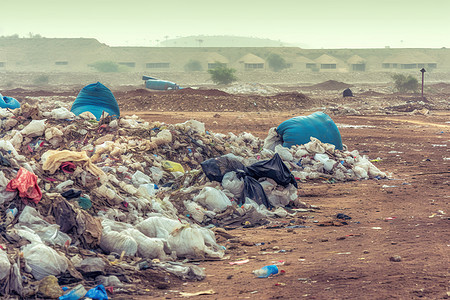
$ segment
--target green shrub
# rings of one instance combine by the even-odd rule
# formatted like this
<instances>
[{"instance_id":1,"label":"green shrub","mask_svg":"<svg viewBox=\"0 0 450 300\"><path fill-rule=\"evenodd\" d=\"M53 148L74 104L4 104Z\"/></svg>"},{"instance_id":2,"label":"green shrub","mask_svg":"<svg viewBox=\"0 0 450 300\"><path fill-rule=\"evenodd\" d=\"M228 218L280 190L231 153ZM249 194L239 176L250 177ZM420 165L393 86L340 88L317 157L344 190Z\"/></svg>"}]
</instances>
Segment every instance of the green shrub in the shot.
<instances>
[{"instance_id":1,"label":"green shrub","mask_svg":"<svg viewBox=\"0 0 450 300\"><path fill-rule=\"evenodd\" d=\"M47 75L40 75L38 76L33 79L33 83L36 85L45 85L49 83L49 76Z\"/></svg>"},{"instance_id":2,"label":"green shrub","mask_svg":"<svg viewBox=\"0 0 450 300\"><path fill-rule=\"evenodd\" d=\"M406 76L402 74L396 74L392 76L392 77L394 81L395 89L399 92L414 92L414 93L418 91L419 86L417 78L416 78L411 75Z\"/></svg>"},{"instance_id":3,"label":"green shrub","mask_svg":"<svg viewBox=\"0 0 450 300\"><path fill-rule=\"evenodd\" d=\"M185 64L184 69L184 70L188 72L197 71L202 71L202 69L201 62L197 60L189 60L188 63Z\"/></svg>"},{"instance_id":4,"label":"green shrub","mask_svg":"<svg viewBox=\"0 0 450 300\"><path fill-rule=\"evenodd\" d=\"M236 70L232 68L228 68L225 64L219 62L215 62L215 68L207 71L211 74L211 78L214 83L219 84L229 84L235 81L237 81L237 77L233 74L237 71Z\"/></svg>"},{"instance_id":5,"label":"green shrub","mask_svg":"<svg viewBox=\"0 0 450 300\"><path fill-rule=\"evenodd\" d=\"M119 70L119 66L117 63L110 61L98 61L96 62L89 65L89 66L94 68L95 69L99 72L111 73L112 72L118 72Z\"/></svg>"},{"instance_id":6,"label":"green shrub","mask_svg":"<svg viewBox=\"0 0 450 300\"><path fill-rule=\"evenodd\" d=\"M287 68L287 64L284 58L279 55L280 54L271 53L267 58L268 65L270 69L276 72L278 72L286 68Z\"/></svg>"}]
</instances>

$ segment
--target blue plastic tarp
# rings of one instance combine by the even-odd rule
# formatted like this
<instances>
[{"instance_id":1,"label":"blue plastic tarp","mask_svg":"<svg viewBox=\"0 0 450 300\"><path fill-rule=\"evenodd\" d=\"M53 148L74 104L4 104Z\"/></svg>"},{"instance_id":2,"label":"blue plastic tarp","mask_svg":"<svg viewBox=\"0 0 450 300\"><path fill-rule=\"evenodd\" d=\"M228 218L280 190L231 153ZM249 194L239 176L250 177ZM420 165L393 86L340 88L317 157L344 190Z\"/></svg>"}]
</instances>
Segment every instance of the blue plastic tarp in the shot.
<instances>
[{"instance_id":1,"label":"blue plastic tarp","mask_svg":"<svg viewBox=\"0 0 450 300\"><path fill-rule=\"evenodd\" d=\"M14 98L5 96L2 96L0 93L0 108L6 108L13 109L20 108L20 105L19 101Z\"/></svg>"},{"instance_id":2,"label":"blue plastic tarp","mask_svg":"<svg viewBox=\"0 0 450 300\"><path fill-rule=\"evenodd\" d=\"M181 88L175 83L169 81L153 79L150 79L145 81L146 83L146 88L156 90L177 90Z\"/></svg>"},{"instance_id":3,"label":"blue plastic tarp","mask_svg":"<svg viewBox=\"0 0 450 300\"><path fill-rule=\"evenodd\" d=\"M298 116L285 121L278 126L276 130L281 137L283 142L283 146L289 148L294 145L301 145L310 142L310 137L314 137L320 140L321 142L335 145L336 149L342 150L343 146L340 133L336 125L328 115L322 112L316 112L307 116Z\"/></svg>"},{"instance_id":4,"label":"blue plastic tarp","mask_svg":"<svg viewBox=\"0 0 450 300\"><path fill-rule=\"evenodd\" d=\"M105 86L99 82L85 86L80 92L71 107L71 112L77 115L87 111L91 112L99 121L104 111L111 116L118 117L120 116L120 110L117 102L112 92Z\"/></svg>"}]
</instances>

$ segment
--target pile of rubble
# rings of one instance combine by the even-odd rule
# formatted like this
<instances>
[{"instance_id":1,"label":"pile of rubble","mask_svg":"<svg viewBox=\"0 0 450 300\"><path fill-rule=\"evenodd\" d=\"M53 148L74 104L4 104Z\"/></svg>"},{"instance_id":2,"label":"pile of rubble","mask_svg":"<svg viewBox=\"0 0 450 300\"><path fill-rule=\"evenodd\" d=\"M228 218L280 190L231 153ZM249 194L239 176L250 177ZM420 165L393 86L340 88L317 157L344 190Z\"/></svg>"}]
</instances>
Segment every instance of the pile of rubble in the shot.
<instances>
[{"instance_id":1,"label":"pile of rubble","mask_svg":"<svg viewBox=\"0 0 450 300\"><path fill-rule=\"evenodd\" d=\"M148 123L133 115L115 119L105 116L98 122L89 111L76 116L61 103L61 107L46 111L41 107L24 104L16 110L0 109L0 204L3 208L1 232L0 268L1 294L28 297L36 295L49 298L63 296L62 285L82 287L97 289L115 287L115 292L139 293L132 285L144 280L138 276L147 276L156 285L167 284L167 276L156 275L161 272L182 280L202 280L205 276L204 271L196 265L185 263L191 259L223 259L226 248L217 243L215 233L216 227L256 226L269 223L275 218L295 215L295 207L308 207L298 197L296 183L317 178L340 181L387 177L358 151L335 150L333 146L312 138L310 143L288 149L270 142L275 139L276 133L272 128L266 140L261 140L249 133L223 134L208 132L203 123L193 120L178 124ZM295 180L281 184L269 175L251 179L262 187L267 203L261 203L257 197L248 196L241 169L220 169L220 181L211 181L203 166L206 161L217 158L238 163L246 168L276 157L280 158Z\"/></svg>"}]
</instances>

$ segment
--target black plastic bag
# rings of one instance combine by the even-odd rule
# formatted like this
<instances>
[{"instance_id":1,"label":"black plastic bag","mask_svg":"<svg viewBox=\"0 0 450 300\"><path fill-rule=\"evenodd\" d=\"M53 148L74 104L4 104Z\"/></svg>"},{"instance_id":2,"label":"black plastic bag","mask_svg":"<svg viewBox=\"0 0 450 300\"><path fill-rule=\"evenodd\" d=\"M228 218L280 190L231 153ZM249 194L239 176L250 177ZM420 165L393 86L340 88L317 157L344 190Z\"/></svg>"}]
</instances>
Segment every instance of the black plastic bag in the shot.
<instances>
[{"instance_id":1,"label":"black plastic bag","mask_svg":"<svg viewBox=\"0 0 450 300\"><path fill-rule=\"evenodd\" d=\"M243 192L244 200L243 202L245 203L245 199L248 198L252 199L254 201L259 205L264 204L267 208L271 208L273 207L268 200L264 190L260 183L255 179L249 176L245 176L244 179L244 188Z\"/></svg>"},{"instance_id":2,"label":"black plastic bag","mask_svg":"<svg viewBox=\"0 0 450 300\"><path fill-rule=\"evenodd\" d=\"M71 189L62 193L61 194L64 198L70 200L68 199L79 198L81 195L81 191L77 191L73 189Z\"/></svg>"},{"instance_id":3,"label":"black plastic bag","mask_svg":"<svg viewBox=\"0 0 450 300\"><path fill-rule=\"evenodd\" d=\"M266 160L258 162L250 166L245 168L244 170L247 175L257 179L264 177L273 179L276 183L285 187L290 183L294 185L297 189L297 183L294 177L288 168L283 162L281 158L277 152L270 160Z\"/></svg>"},{"instance_id":4,"label":"black plastic bag","mask_svg":"<svg viewBox=\"0 0 450 300\"><path fill-rule=\"evenodd\" d=\"M244 165L238 160L232 156L228 155L218 157L209 159L201 163L201 168L202 166L203 171L209 180L214 181L222 182L223 176L227 173L231 171L244 170Z\"/></svg>"}]
</instances>

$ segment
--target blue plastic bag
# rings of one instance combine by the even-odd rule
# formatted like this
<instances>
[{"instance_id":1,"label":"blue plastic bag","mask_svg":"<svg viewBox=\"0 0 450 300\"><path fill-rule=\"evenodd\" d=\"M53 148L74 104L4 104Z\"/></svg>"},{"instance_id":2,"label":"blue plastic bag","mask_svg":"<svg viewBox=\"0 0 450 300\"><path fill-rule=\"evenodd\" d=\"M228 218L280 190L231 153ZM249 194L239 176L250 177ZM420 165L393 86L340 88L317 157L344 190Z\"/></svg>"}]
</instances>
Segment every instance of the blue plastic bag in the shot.
<instances>
[{"instance_id":1,"label":"blue plastic bag","mask_svg":"<svg viewBox=\"0 0 450 300\"><path fill-rule=\"evenodd\" d=\"M86 293L85 297L87 298L91 298L95 300L108 300L107 291L106 293L105 287L101 284L91 289Z\"/></svg>"},{"instance_id":2,"label":"blue plastic bag","mask_svg":"<svg viewBox=\"0 0 450 300\"><path fill-rule=\"evenodd\" d=\"M340 133L336 125L328 115L322 112L316 112L308 116L298 116L285 121L278 126L276 130L278 134L282 137L283 143L283 147L289 148L294 145L301 145L310 142L310 137L314 137L320 140L321 142L335 145L336 149L342 150L343 146Z\"/></svg>"},{"instance_id":3,"label":"blue plastic bag","mask_svg":"<svg viewBox=\"0 0 450 300\"><path fill-rule=\"evenodd\" d=\"M161 80L155 79L150 79L146 80L146 88L156 90L177 90L181 88L176 84L172 82L168 81Z\"/></svg>"},{"instance_id":4,"label":"blue plastic bag","mask_svg":"<svg viewBox=\"0 0 450 300\"><path fill-rule=\"evenodd\" d=\"M13 109L20 108L20 103L16 99L11 97L3 96L0 93L0 108L6 108Z\"/></svg>"},{"instance_id":5,"label":"blue plastic bag","mask_svg":"<svg viewBox=\"0 0 450 300\"><path fill-rule=\"evenodd\" d=\"M114 96L110 90L105 86L99 82L85 86L80 92L71 107L71 112L77 115L87 111L91 112L99 121L101 117L104 110L107 113L111 116L120 117L120 110L117 102Z\"/></svg>"}]
</instances>

